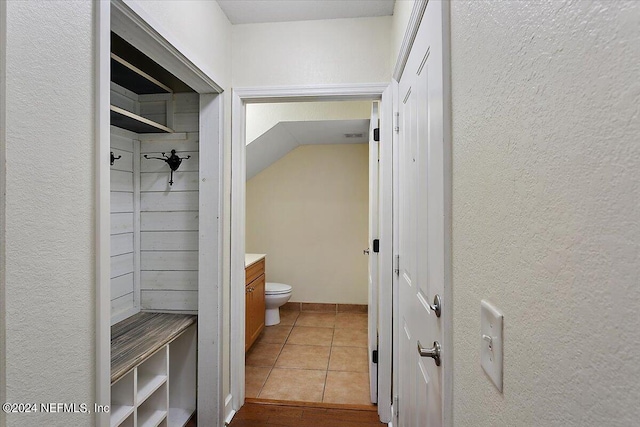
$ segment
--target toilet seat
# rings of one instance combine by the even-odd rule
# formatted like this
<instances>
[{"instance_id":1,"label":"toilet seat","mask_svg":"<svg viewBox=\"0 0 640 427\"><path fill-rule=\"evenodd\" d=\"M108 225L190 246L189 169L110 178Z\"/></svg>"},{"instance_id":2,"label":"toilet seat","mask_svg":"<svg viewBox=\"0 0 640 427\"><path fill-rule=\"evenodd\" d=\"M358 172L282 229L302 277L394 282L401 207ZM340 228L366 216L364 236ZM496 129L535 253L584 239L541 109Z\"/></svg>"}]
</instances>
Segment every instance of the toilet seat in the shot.
<instances>
[{"instance_id":1,"label":"toilet seat","mask_svg":"<svg viewBox=\"0 0 640 427\"><path fill-rule=\"evenodd\" d=\"M280 283L271 282L267 282L265 288L265 294L268 295L276 295L285 294L291 292L292 288L290 285L288 285Z\"/></svg>"}]
</instances>

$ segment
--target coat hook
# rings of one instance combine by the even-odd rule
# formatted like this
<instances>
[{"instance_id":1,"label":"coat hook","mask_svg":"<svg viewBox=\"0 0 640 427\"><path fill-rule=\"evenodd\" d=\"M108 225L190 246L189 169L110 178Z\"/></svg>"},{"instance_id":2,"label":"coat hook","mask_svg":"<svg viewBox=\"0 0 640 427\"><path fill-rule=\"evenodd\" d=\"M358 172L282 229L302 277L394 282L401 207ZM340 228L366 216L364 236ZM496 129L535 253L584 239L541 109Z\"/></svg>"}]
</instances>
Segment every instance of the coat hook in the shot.
<instances>
[{"instance_id":1,"label":"coat hook","mask_svg":"<svg viewBox=\"0 0 640 427\"><path fill-rule=\"evenodd\" d=\"M115 156L113 152L111 152L110 155L110 164L113 165L114 165L115 160L117 160L121 158L122 156L120 155L116 157Z\"/></svg>"},{"instance_id":2,"label":"coat hook","mask_svg":"<svg viewBox=\"0 0 640 427\"><path fill-rule=\"evenodd\" d=\"M164 151L161 153L163 157L149 157L148 155L144 155L144 158L149 159L156 159L164 161L168 164L171 170L170 179L169 184L172 185L174 181L173 180L173 172L177 170L181 164L183 159L184 160L188 159L192 156L189 155L185 157L180 157L176 154L176 150L172 148L171 152L171 156L167 156Z\"/></svg>"}]
</instances>

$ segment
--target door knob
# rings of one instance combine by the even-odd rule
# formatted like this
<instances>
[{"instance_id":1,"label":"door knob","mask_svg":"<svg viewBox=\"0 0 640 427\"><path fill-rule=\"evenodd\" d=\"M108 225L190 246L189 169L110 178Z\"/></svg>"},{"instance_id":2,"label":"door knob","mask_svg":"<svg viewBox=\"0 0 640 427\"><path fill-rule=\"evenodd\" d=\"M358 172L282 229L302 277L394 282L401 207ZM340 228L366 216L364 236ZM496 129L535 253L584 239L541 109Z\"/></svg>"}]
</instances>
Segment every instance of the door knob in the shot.
<instances>
[{"instance_id":1,"label":"door knob","mask_svg":"<svg viewBox=\"0 0 640 427\"><path fill-rule=\"evenodd\" d=\"M436 340L433 344L433 348L423 348L418 340L417 345L418 351L421 357L430 357L434 359L436 366L440 366L441 363L440 358L441 350L441 346Z\"/></svg>"},{"instance_id":2,"label":"door knob","mask_svg":"<svg viewBox=\"0 0 640 427\"><path fill-rule=\"evenodd\" d=\"M437 294L434 298L434 304L429 306L435 313L438 318L441 316L441 302L442 304L441 297Z\"/></svg>"}]
</instances>

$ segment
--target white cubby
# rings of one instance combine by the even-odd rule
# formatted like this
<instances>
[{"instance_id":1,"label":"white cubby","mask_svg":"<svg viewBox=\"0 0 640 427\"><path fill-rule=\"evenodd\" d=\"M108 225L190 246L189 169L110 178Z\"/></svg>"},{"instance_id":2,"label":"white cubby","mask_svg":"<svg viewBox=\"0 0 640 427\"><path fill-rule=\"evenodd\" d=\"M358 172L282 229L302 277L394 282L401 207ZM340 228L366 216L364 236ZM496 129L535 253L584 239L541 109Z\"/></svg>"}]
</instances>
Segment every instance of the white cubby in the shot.
<instances>
[{"instance_id":1,"label":"white cubby","mask_svg":"<svg viewBox=\"0 0 640 427\"><path fill-rule=\"evenodd\" d=\"M132 414L133 414L135 407L135 398L134 394L135 386L135 372L131 371L111 386L111 396L112 394L110 410L111 427L122 425L127 425L124 421L129 417L133 420Z\"/></svg>"},{"instance_id":2,"label":"white cubby","mask_svg":"<svg viewBox=\"0 0 640 427\"><path fill-rule=\"evenodd\" d=\"M197 324L193 324L172 341L167 344L133 368L111 386L111 427L183 427L195 412L196 400Z\"/></svg>"},{"instance_id":3,"label":"white cubby","mask_svg":"<svg viewBox=\"0 0 640 427\"><path fill-rule=\"evenodd\" d=\"M168 346L164 346L153 355L143 362L137 368L137 397L136 401L138 405L142 404L157 389L167 382L168 362Z\"/></svg>"}]
</instances>

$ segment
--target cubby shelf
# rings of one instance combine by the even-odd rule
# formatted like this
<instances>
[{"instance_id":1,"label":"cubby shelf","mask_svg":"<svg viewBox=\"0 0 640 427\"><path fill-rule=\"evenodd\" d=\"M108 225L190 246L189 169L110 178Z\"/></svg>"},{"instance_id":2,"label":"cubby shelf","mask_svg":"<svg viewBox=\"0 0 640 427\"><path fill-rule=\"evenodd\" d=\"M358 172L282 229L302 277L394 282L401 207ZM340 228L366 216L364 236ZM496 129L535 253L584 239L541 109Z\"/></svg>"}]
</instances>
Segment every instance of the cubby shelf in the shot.
<instances>
[{"instance_id":1,"label":"cubby shelf","mask_svg":"<svg viewBox=\"0 0 640 427\"><path fill-rule=\"evenodd\" d=\"M128 417L133 413L135 408L134 406L116 405L112 405L110 408L110 423L111 427L115 427L121 425L126 419Z\"/></svg>"},{"instance_id":2,"label":"cubby shelf","mask_svg":"<svg viewBox=\"0 0 640 427\"><path fill-rule=\"evenodd\" d=\"M139 372L138 379L138 404L142 404L150 396L161 386L166 383L167 379L167 375L160 375L140 374Z\"/></svg>"}]
</instances>

